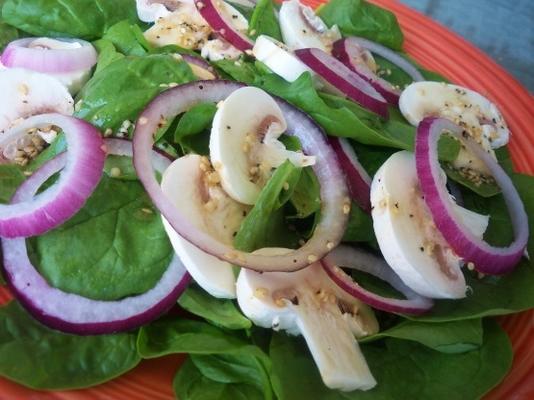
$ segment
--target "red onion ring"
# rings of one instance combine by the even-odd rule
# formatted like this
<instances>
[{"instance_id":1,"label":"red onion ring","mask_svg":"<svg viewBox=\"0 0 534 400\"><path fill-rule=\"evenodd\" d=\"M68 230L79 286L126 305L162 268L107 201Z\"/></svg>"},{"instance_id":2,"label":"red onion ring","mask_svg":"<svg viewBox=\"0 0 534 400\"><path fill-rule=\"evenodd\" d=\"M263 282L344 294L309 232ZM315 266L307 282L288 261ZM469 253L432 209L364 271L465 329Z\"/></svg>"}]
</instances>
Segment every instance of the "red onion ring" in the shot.
<instances>
[{"instance_id":1,"label":"red onion ring","mask_svg":"<svg viewBox=\"0 0 534 400\"><path fill-rule=\"evenodd\" d=\"M26 237L41 234L65 222L81 208L100 180L105 160L104 143L98 130L88 123L80 119L59 114L43 114L28 118L3 136L2 141L15 138L26 133L30 128L43 128L53 125L60 127L65 133L68 149L66 166L61 172L58 181L49 188L31 199L16 204L0 205L0 237L10 238L19 237Z\"/></svg>"},{"instance_id":2,"label":"red onion ring","mask_svg":"<svg viewBox=\"0 0 534 400\"><path fill-rule=\"evenodd\" d=\"M354 297L375 308L386 312L417 315L422 314L430 310L433 306L433 301L416 293L403 283L384 260L372 254L359 249L346 246L339 246L326 256L321 262L325 271L332 280L342 289ZM408 298L404 300L384 297L371 292L358 285L350 276L343 271L340 267L345 267L355 269L372 275L388 283L394 288Z\"/></svg>"},{"instance_id":3,"label":"red onion ring","mask_svg":"<svg viewBox=\"0 0 534 400\"><path fill-rule=\"evenodd\" d=\"M366 212L371 214L371 203L370 198L371 178L359 162L356 154L346 138L328 137L329 143L336 154L347 179L347 182L351 198Z\"/></svg>"},{"instance_id":4,"label":"red onion ring","mask_svg":"<svg viewBox=\"0 0 534 400\"><path fill-rule=\"evenodd\" d=\"M274 97L284 114L288 127L287 131L300 139L304 153L316 156L316 163L313 168L321 186L322 217L311 239L300 248L282 256L265 256L242 252L215 239L207 233L200 231L188 220L187 215L180 213L162 191L154 175L151 164L150 154L157 126L162 117L169 120L200 102L212 102L216 103L225 99L234 91L244 86L238 82L220 81L199 81L186 84L167 90L154 99L143 112L137 121L133 137L134 151L134 165L139 178L155 205L179 235L207 253L236 265L260 271L296 271L320 259L340 242L344 232L350 209L350 201L344 177L334 153L328 144L323 131L310 117L281 99Z\"/></svg>"},{"instance_id":5,"label":"red onion ring","mask_svg":"<svg viewBox=\"0 0 534 400\"><path fill-rule=\"evenodd\" d=\"M216 6L214 0L201 0L199 1L195 1L195 6L201 15L214 31L235 47L244 52L248 50L251 50L254 44L248 37L234 28L232 24Z\"/></svg>"},{"instance_id":6,"label":"red onion ring","mask_svg":"<svg viewBox=\"0 0 534 400\"><path fill-rule=\"evenodd\" d=\"M173 306L190 281L190 277L176 255L159 281L153 288L142 294L115 301L100 301L65 292L50 286L34 267L28 257L25 239L2 239L3 262L6 280L10 288L18 300L37 320L50 327L64 332L85 335L104 334L133 329L153 320ZM47 179L68 164L68 151L47 162L20 186L12 200L13 203L30 201L40 187ZM128 156L132 156L132 147L131 142L119 139L107 139L105 143L110 154ZM169 160L156 152L152 152L152 157L157 168L161 172L171 164Z\"/></svg>"},{"instance_id":7,"label":"red onion ring","mask_svg":"<svg viewBox=\"0 0 534 400\"><path fill-rule=\"evenodd\" d=\"M364 50L362 47L344 38L335 42L331 53L345 65L369 83L386 99L388 103L395 105L398 103L401 92L392 85L391 83L375 74L365 63L361 54Z\"/></svg>"},{"instance_id":8,"label":"red onion ring","mask_svg":"<svg viewBox=\"0 0 534 400\"><path fill-rule=\"evenodd\" d=\"M320 49L312 48L306 49L299 49L295 51L295 55L305 64L327 82L339 91L362 106L383 117L388 119L388 104L382 95L368 82L351 70L340 61Z\"/></svg>"},{"instance_id":9,"label":"red onion ring","mask_svg":"<svg viewBox=\"0 0 534 400\"><path fill-rule=\"evenodd\" d=\"M13 41L7 45L0 59L3 65L10 68L18 67L44 73L66 73L88 69L91 69L97 62L97 53L91 43L78 39L56 39L67 42L75 42L80 43L82 47L75 49L51 49L33 48L27 47L38 38L24 38Z\"/></svg>"},{"instance_id":10,"label":"red onion ring","mask_svg":"<svg viewBox=\"0 0 534 400\"><path fill-rule=\"evenodd\" d=\"M334 43L333 50L333 55L348 67L372 85L390 104L397 105L401 92L397 89L393 87L391 83L377 75L363 63L358 61L362 59L361 54L362 50L365 49L381 56L396 65L411 77L415 81L423 81L425 80L421 73L411 64L405 59L390 49L379 44L363 38L357 37L349 37L338 40Z\"/></svg>"},{"instance_id":11,"label":"red onion ring","mask_svg":"<svg viewBox=\"0 0 534 400\"><path fill-rule=\"evenodd\" d=\"M458 256L463 258L465 262L472 262L478 271L488 274L503 274L512 271L521 258L527 245L529 233L528 222L528 217L521 199L511 180L498 163L479 145L471 139L463 136L461 127L444 118L429 117L421 121L417 130L415 152L417 171L425 201L430 210L435 224L445 239ZM507 247L495 247L476 237L457 219L448 199L449 195L440 176L440 169L437 153L437 143L444 130L462 141L475 156L482 160L501 189L508 209L513 227L515 238L513 243Z\"/></svg>"}]
</instances>

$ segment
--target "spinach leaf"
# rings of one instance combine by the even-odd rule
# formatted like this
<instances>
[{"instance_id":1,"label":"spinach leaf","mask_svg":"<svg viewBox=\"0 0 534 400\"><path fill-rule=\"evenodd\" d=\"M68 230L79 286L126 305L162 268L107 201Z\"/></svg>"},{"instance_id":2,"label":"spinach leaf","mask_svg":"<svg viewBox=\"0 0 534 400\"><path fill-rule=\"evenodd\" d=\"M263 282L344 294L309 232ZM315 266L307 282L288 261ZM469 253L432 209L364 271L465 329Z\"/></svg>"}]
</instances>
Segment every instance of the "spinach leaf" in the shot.
<instances>
[{"instance_id":1,"label":"spinach leaf","mask_svg":"<svg viewBox=\"0 0 534 400\"><path fill-rule=\"evenodd\" d=\"M363 338L360 342L365 343L388 337L414 341L422 344L437 351L445 353L462 353L473 350L481 346L483 341L483 328L481 319L474 319L461 321L439 323L426 323L411 321L405 321L386 330L380 332L374 335Z\"/></svg>"},{"instance_id":2,"label":"spinach leaf","mask_svg":"<svg viewBox=\"0 0 534 400\"><path fill-rule=\"evenodd\" d=\"M320 186L317 178L312 168L310 167L302 168L302 172L300 178L297 183L290 198L290 202L294 207L296 211L296 218L306 218L320 211L321 207Z\"/></svg>"},{"instance_id":3,"label":"spinach leaf","mask_svg":"<svg viewBox=\"0 0 534 400\"><path fill-rule=\"evenodd\" d=\"M6 0L2 10L2 16L5 22L21 30L36 36L61 37L68 36L91 40L102 37L105 31L114 24L125 19L133 23L138 22L134 0L117 0L113 1L101 0Z\"/></svg>"},{"instance_id":4,"label":"spinach leaf","mask_svg":"<svg viewBox=\"0 0 534 400\"><path fill-rule=\"evenodd\" d=\"M7 24L0 19L0 51L1 51L12 41L18 38L19 37L19 33L17 29Z\"/></svg>"},{"instance_id":5,"label":"spinach leaf","mask_svg":"<svg viewBox=\"0 0 534 400\"><path fill-rule=\"evenodd\" d=\"M470 289L466 298L457 300L438 300L429 314L418 317L408 317L416 321L437 322L452 321L515 313L534 307L534 272L532 264L523 260L512 273L501 277L489 276L482 279L478 279L469 275L467 279L467 284Z\"/></svg>"},{"instance_id":6,"label":"spinach leaf","mask_svg":"<svg viewBox=\"0 0 534 400\"><path fill-rule=\"evenodd\" d=\"M179 305L186 310L198 316L199 316L216 325L224 328L237 330L242 329L250 329L252 326L252 322L243 316L232 300L226 299L218 299L212 296L203 290L196 286L190 286L181 296L178 301Z\"/></svg>"},{"instance_id":7,"label":"spinach leaf","mask_svg":"<svg viewBox=\"0 0 534 400\"><path fill-rule=\"evenodd\" d=\"M259 73L258 69L257 69L253 63L247 62L243 60L220 60L212 63L218 70L220 74L224 77L228 77L237 81L242 82L248 84L252 84L255 80Z\"/></svg>"},{"instance_id":8,"label":"spinach leaf","mask_svg":"<svg viewBox=\"0 0 534 400\"><path fill-rule=\"evenodd\" d=\"M172 318L164 318L140 329L137 341L138 353L144 358L155 358L170 354L183 353L211 355L218 354L248 354L261 358L266 366L269 362L267 355L258 347L251 344L241 335L236 330L228 333L221 329L204 322Z\"/></svg>"},{"instance_id":9,"label":"spinach leaf","mask_svg":"<svg viewBox=\"0 0 534 400\"><path fill-rule=\"evenodd\" d=\"M108 177L113 178L119 180L134 181L138 180L137 174L133 165L131 157L125 156L108 155L106 158L104 168L104 172Z\"/></svg>"},{"instance_id":10,"label":"spinach leaf","mask_svg":"<svg viewBox=\"0 0 534 400\"><path fill-rule=\"evenodd\" d=\"M235 395L243 390L257 398L271 399L273 397L269 377L271 366L270 358L258 347L252 344L241 335L236 332L228 332L203 322L166 318L142 328L139 333L137 343L139 354L145 358L152 358L174 353L190 353L192 366L187 363L179 370L174 382L175 391L183 399L207 398L222 399L235 399L230 395ZM200 390L204 384L207 388L206 392ZM263 397L257 397L258 393L262 393Z\"/></svg>"},{"instance_id":11,"label":"spinach leaf","mask_svg":"<svg viewBox=\"0 0 534 400\"><path fill-rule=\"evenodd\" d=\"M403 70L395 64L375 54L373 56L378 67L383 73L383 78L386 80L402 89L413 82L413 79ZM418 69L426 80L449 83L449 80L438 73L424 69L413 59L407 54L402 52L398 52L398 55L403 57Z\"/></svg>"},{"instance_id":12,"label":"spinach leaf","mask_svg":"<svg viewBox=\"0 0 534 400\"><path fill-rule=\"evenodd\" d=\"M185 113L183 115L180 119L176 127L174 135L174 142L188 148L187 144L184 140L185 138L199 134L210 128L217 109L216 105L212 103L201 103L194 106Z\"/></svg>"},{"instance_id":13,"label":"spinach leaf","mask_svg":"<svg viewBox=\"0 0 534 400\"><path fill-rule=\"evenodd\" d=\"M273 366L273 389L280 400L295 400L315 398L325 400L371 399L384 400L388 399L431 398L435 400L462 399L468 400L480 397L501 381L511 366L512 350L508 337L494 321L485 321L483 345L478 349L461 354L447 354L435 351L415 342L390 338L381 343L366 344L361 347L368 364L378 383L376 387L368 391L341 392L327 389L322 383L316 368L303 341L280 333L275 333L272 338L270 353Z\"/></svg>"},{"instance_id":14,"label":"spinach leaf","mask_svg":"<svg viewBox=\"0 0 534 400\"><path fill-rule=\"evenodd\" d=\"M106 32L102 38L103 40L107 40L113 44L118 51L125 55L140 56L147 54L147 50L151 47L143 35L143 33L139 26L135 24L131 24L130 21L124 20L110 27Z\"/></svg>"},{"instance_id":15,"label":"spinach leaf","mask_svg":"<svg viewBox=\"0 0 534 400\"><path fill-rule=\"evenodd\" d=\"M357 156L358 160L363 167L368 173L372 178L378 170L387 160L393 154L399 150L386 147L372 146L366 145L359 143L350 142Z\"/></svg>"},{"instance_id":16,"label":"spinach leaf","mask_svg":"<svg viewBox=\"0 0 534 400\"><path fill-rule=\"evenodd\" d=\"M250 36L254 39L263 34L271 37L280 41L282 41L282 37L277 17L275 13L275 8L272 0L259 0L254 8L254 10L250 20L249 31Z\"/></svg>"},{"instance_id":17,"label":"spinach leaf","mask_svg":"<svg viewBox=\"0 0 534 400\"><path fill-rule=\"evenodd\" d=\"M13 164L0 164L0 203L7 204L18 187L25 180L25 176L21 167Z\"/></svg>"},{"instance_id":18,"label":"spinach leaf","mask_svg":"<svg viewBox=\"0 0 534 400\"><path fill-rule=\"evenodd\" d=\"M263 400L263 394L254 387L247 384L239 383L223 383L212 380L203 375L194 363L192 358L189 358L180 368L173 381L173 388L177 398L184 400ZM195 356L197 362L201 357Z\"/></svg>"},{"instance_id":19,"label":"spinach leaf","mask_svg":"<svg viewBox=\"0 0 534 400\"><path fill-rule=\"evenodd\" d=\"M373 222L371 216L360 208L356 203L352 203L351 207L351 211L349 215L349 220L342 241L347 242L364 242L375 245L376 241L373 228Z\"/></svg>"},{"instance_id":20,"label":"spinach leaf","mask_svg":"<svg viewBox=\"0 0 534 400\"><path fill-rule=\"evenodd\" d=\"M155 285L167 267L172 256L172 250L158 213L153 207L141 184L135 181L126 181L114 179L104 176L97 188L80 211L66 223L50 232L29 240L33 249L32 259L45 279L53 286L66 291L101 300L112 300L145 292Z\"/></svg>"},{"instance_id":21,"label":"spinach leaf","mask_svg":"<svg viewBox=\"0 0 534 400\"><path fill-rule=\"evenodd\" d=\"M117 50L111 41L106 39L101 39L92 43L98 52L98 58L96 68L94 74L97 74L110 64L119 59L124 58L123 54L117 51Z\"/></svg>"},{"instance_id":22,"label":"spinach leaf","mask_svg":"<svg viewBox=\"0 0 534 400\"><path fill-rule=\"evenodd\" d=\"M96 385L112 379L126 372L136 366L140 360L135 347L135 334L128 333L94 336L80 336L65 334L48 328L35 321L16 301L0 308L0 375L31 388L56 390L81 388Z\"/></svg>"},{"instance_id":23,"label":"spinach leaf","mask_svg":"<svg viewBox=\"0 0 534 400\"><path fill-rule=\"evenodd\" d=\"M250 252L263 247L286 247L295 246L297 241L295 232L289 232L286 226L285 219L282 207L291 197L294 187L299 181L302 169L296 167L288 161L278 167L262 190L258 199L252 209L243 221L237 234L234 240L234 245L237 249Z\"/></svg>"},{"instance_id":24,"label":"spinach leaf","mask_svg":"<svg viewBox=\"0 0 534 400\"><path fill-rule=\"evenodd\" d=\"M192 355L191 358L195 365L205 377L217 382L228 384L238 384L242 386L255 388L257 391L257 395L253 397L259 400L269 400L273 398L273 393L270 380L269 372L258 358L252 355L244 354L223 354L219 355Z\"/></svg>"},{"instance_id":25,"label":"spinach leaf","mask_svg":"<svg viewBox=\"0 0 534 400\"><path fill-rule=\"evenodd\" d=\"M318 14L328 26L337 25L344 36L361 36L380 43L393 49L401 50L403 41L403 34L395 16L392 12L362 0L331 0L319 9Z\"/></svg>"},{"instance_id":26,"label":"spinach leaf","mask_svg":"<svg viewBox=\"0 0 534 400\"><path fill-rule=\"evenodd\" d=\"M124 120L134 120L149 101L172 83L186 83L196 79L187 63L179 61L168 55L149 55L142 57L127 57L116 60L100 71L89 81L78 96L81 103L76 113L77 117L85 119L101 129L118 129Z\"/></svg>"},{"instance_id":27,"label":"spinach leaf","mask_svg":"<svg viewBox=\"0 0 534 400\"><path fill-rule=\"evenodd\" d=\"M500 193L500 189L496 184L490 183L482 183L478 185L473 182L462 175L448 163L446 163L441 166L447 174L447 176L464 187L469 189L478 195L487 198L494 196Z\"/></svg>"}]
</instances>

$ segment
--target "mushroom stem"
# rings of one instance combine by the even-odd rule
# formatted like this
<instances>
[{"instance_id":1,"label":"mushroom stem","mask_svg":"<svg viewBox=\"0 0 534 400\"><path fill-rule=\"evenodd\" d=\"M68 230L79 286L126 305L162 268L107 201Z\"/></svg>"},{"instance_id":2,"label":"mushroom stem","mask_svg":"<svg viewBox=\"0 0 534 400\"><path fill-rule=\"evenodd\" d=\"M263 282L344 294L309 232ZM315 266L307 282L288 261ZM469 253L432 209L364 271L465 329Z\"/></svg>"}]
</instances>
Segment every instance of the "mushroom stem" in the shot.
<instances>
[{"instance_id":1,"label":"mushroom stem","mask_svg":"<svg viewBox=\"0 0 534 400\"><path fill-rule=\"evenodd\" d=\"M300 291L298 299L298 305L292 305L297 315L296 321L300 331L304 337L324 382L327 387L344 391L361 390L369 390L375 386L376 382L370 371L363 355L346 319L339 308L334 294L319 296L307 291Z\"/></svg>"}]
</instances>

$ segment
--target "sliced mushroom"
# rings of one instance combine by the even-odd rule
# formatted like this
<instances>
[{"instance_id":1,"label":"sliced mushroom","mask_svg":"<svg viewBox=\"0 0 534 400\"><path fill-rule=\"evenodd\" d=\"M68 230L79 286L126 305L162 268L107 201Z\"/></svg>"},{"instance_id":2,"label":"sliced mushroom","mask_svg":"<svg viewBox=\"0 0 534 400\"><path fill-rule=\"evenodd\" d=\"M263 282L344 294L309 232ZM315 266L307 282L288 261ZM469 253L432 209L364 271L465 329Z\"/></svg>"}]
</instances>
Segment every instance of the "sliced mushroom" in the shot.
<instances>
[{"instance_id":1,"label":"sliced mushroom","mask_svg":"<svg viewBox=\"0 0 534 400\"><path fill-rule=\"evenodd\" d=\"M249 270L242 269L237 281L237 298L241 309L256 325L277 330L284 330L293 335L303 335L318 368L325 385L331 388L346 391L371 389L376 383L360 350L356 338L372 334L378 332L378 324L371 309L363 303L341 291L328 277L318 262L302 270L289 273L260 273ZM257 251L270 256L284 254L289 250L285 249L270 248Z\"/></svg>"}]
</instances>

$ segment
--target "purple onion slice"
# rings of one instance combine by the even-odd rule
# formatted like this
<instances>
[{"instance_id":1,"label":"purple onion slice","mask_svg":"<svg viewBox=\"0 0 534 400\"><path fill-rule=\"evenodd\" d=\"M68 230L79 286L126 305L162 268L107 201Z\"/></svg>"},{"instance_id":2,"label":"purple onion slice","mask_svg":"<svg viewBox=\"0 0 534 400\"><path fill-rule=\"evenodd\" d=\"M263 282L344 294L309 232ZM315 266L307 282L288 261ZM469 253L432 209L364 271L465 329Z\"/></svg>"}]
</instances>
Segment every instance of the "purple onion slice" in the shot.
<instances>
[{"instance_id":1,"label":"purple onion slice","mask_svg":"<svg viewBox=\"0 0 534 400\"><path fill-rule=\"evenodd\" d=\"M436 226L453 250L467 263L473 263L476 269L487 274L503 274L513 270L523 255L527 245L529 235L528 218L522 201L510 178L494 158L483 149L478 143L462 134L462 128L447 119L432 117L427 117L418 125L415 150L417 173L424 198ZM466 226L457 218L449 200L449 194L441 178L437 152L439 138L444 131L460 140L474 156L480 159L486 166L501 189L506 204L509 212L515 238L512 244L506 247L495 247L474 236Z\"/></svg>"},{"instance_id":2,"label":"purple onion slice","mask_svg":"<svg viewBox=\"0 0 534 400\"><path fill-rule=\"evenodd\" d=\"M105 334L133 329L153 320L173 306L190 281L190 277L176 255L159 281L153 288L142 294L115 301L101 301L65 292L50 286L34 267L29 259L25 239L2 239L3 264L6 280L11 290L22 305L38 320L49 327L69 333L84 335ZM29 201L45 181L66 166L68 159L68 151L47 162L20 186L11 203ZM118 139L106 139L106 145L109 154L131 156L132 152L131 143ZM152 152L154 163L161 173L171 162L158 152Z\"/></svg>"},{"instance_id":3,"label":"purple onion slice","mask_svg":"<svg viewBox=\"0 0 534 400\"><path fill-rule=\"evenodd\" d=\"M64 131L68 148L65 167L61 172L59 178L56 183L38 195L7 205L0 205L0 237L10 238L19 237L27 237L42 234L52 229L66 221L82 208L101 178L105 160L104 143L99 131L88 123L80 119L59 114L43 114L28 118L4 134L0 139L0 143L18 138L34 128L46 128L52 125L60 128Z\"/></svg>"},{"instance_id":4,"label":"purple onion slice","mask_svg":"<svg viewBox=\"0 0 534 400\"><path fill-rule=\"evenodd\" d=\"M90 69L97 63L97 52L91 43L78 39L56 39L66 43L79 43L81 47L69 49L52 49L40 47L30 47L38 38L23 38L11 42L4 50L1 56L0 60L3 65L9 68L23 68L43 73L66 73Z\"/></svg>"},{"instance_id":5,"label":"purple onion slice","mask_svg":"<svg viewBox=\"0 0 534 400\"><path fill-rule=\"evenodd\" d=\"M244 86L239 83L228 81L216 80L214 81L198 81L182 85L166 91L155 98L139 116L133 138L134 144L134 166L141 181L154 204L179 235L205 252L235 265L260 271L293 271L301 269L319 260L340 242L344 232L350 210L350 201L344 176L335 154L329 145L322 129L308 116L281 99L275 98L285 117L289 134L299 138L304 153L317 157L313 169L320 183L322 207L321 218L311 238L301 247L285 255L275 256L267 256L239 251L213 237L208 233L200 230L188 220L188 216L181 213L163 193L154 175L150 154L154 139L154 135L162 118L169 120L199 103L224 101L232 92Z\"/></svg>"},{"instance_id":6,"label":"purple onion slice","mask_svg":"<svg viewBox=\"0 0 534 400\"><path fill-rule=\"evenodd\" d=\"M432 300L419 295L405 285L384 260L372 254L362 250L342 245L336 248L321 261L324 268L330 278L342 289L356 298L375 308L386 312L417 315L428 312L433 306ZM341 267L355 269L372 275L388 283L394 288L406 296L406 299L401 299L389 298L375 294L363 288L341 269Z\"/></svg>"},{"instance_id":7,"label":"purple onion slice","mask_svg":"<svg viewBox=\"0 0 534 400\"><path fill-rule=\"evenodd\" d=\"M327 53L317 48L297 49L294 54L305 64L317 74L323 78L328 84L357 103L384 118L388 118L388 103L380 93L367 81L362 78L356 73L343 64L343 63Z\"/></svg>"},{"instance_id":8,"label":"purple onion slice","mask_svg":"<svg viewBox=\"0 0 534 400\"><path fill-rule=\"evenodd\" d=\"M216 2L213 0L195 0L195 4L198 11L215 32L239 50L244 51L251 50L254 44L252 40L242 33L234 28L231 21L228 20L225 16L216 6Z\"/></svg>"},{"instance_id":9,"label":"purple onion slice","mask_svg":"<svg viewBox=\"0 0 534 400\"><path fill-rule=\"evenodd\" d=\"M358 160L357 156L347 139L335 137L329 137L328 139L330 144L337 156L340 164L345 174L351 197L364 211L371 213L371 204L370 197L371 179L370 177Z\"/></svg>"}]
</instances>

